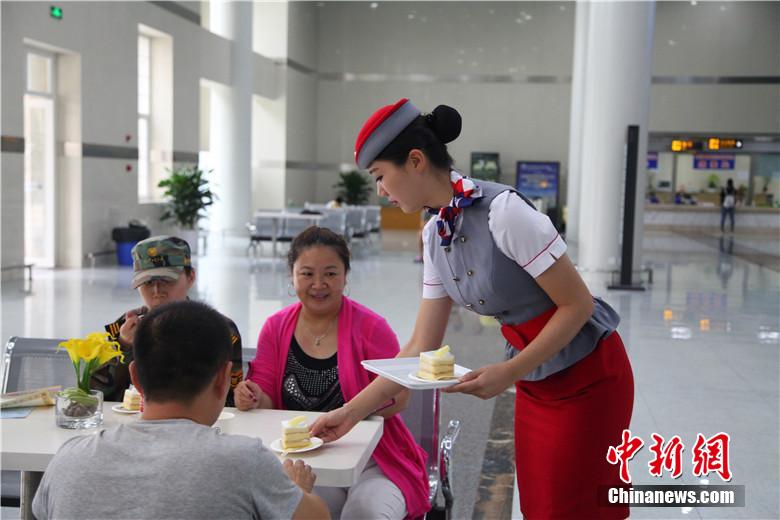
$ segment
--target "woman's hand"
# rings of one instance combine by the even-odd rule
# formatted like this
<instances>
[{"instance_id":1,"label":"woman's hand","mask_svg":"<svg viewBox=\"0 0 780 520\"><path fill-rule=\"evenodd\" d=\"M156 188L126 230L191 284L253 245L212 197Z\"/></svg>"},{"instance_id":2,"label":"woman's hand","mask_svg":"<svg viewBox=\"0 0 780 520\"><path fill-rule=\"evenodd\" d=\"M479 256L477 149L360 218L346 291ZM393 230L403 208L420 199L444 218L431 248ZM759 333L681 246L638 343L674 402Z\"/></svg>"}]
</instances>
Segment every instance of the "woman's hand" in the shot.
<instances>
[{"instance_id":1,"label":"woman's hand","mask_svg":"<svg viewBox=\"0 0 780 520\"><path fill-rule=\"evenodd\" d=\"M234 400L237 408L242 411L246 411L252 409L257 408L259 404L262 391L257 384L250 380L242 380L236 387L234 391Z\"/></svg>"},{"instance_id":2,"label":"woman's hand","mask_svg":"<svg viewBox=\"0 0 780 520\"><path fill-rule=\"evenodd\" d=\"M358 423L360 419L355 417L347 404L321 416L315 421L311 428L311 435L321 438L325 442L331 442L337 440L347 433Z\"/></svg>"},{"instance_id":3,"label":"woman's hand","mask_svg":"<svg viewBox=\"0 0 780 520\"><path fill-rule=\"evenodd\" d=\"M453 393L457 392L469 394L476 396L482 399L489 399L501 393L514 384L514 382L522 376L517 374L513 367L507 362L505 362L486 366L472 371L460 378L459 382L452 386L442 389L445 393Z\"/></svg>"}]
</instances>

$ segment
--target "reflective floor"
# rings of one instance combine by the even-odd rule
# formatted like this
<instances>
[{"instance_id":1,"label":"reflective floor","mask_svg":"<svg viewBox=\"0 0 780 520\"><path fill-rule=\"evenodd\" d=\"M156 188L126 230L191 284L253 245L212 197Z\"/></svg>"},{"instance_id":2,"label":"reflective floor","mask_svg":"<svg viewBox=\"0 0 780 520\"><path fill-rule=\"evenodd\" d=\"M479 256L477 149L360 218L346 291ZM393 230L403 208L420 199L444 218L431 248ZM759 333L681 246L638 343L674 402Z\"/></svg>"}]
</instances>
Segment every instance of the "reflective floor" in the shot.
<instances>
[{"instance_id":1,"label":"reflective floor","mask_svg":"<svg viewBox=\"0 0 780 520\"><path fill-rule=\"evenodd\" d=\"M633 508L633 518L778 518L779 459L780 303L780 241L759 237L744 237L738 234L688 236L661 232L645 234L643 261L653 267L653 284L644 292L609 292L604 275L584 275L593 293L606 299L622 316L620 328L635 372L636 396L631 432L645 441L645 447L631 460L631 473L635 484L698 484L702 480L692 474L691 454L698 432L708 437L722 431L730 434L731 484L746 485L746 508ZM69 337L96 330L140 302L129 286L131 269L108 266L91 269L47 271L36 270L32 288L19 281L2 284L2 339L10 336ZM238 324L245 346L253 346L265 317L293 301L288 294L287 270L283 260L269 258L270 247L259 260L250 261L244 253L245 241L210 239L210 251L196 260L198 274L196 298L208 301ZM350 296L385 316L403 343L411 335L420 293L421 266L413 263L415 235L388 232L383 235L383 245L357 246L349 286ZM511 500L511 494L481 493L482 477L492 461L484 459L496 400L484 402L468 396L446 395L443 401L443 421L458 417L464 425L456 445L454 475L456 519L484 515L484 500ZM460 365L475 367L502 359L503 350L496 322L456 309L452 314L446 341L452 346ZM650 477L647 467L652 432L668 439L678 434L685 445L680 479ZM706 476L712 484L722 483L715 473ZM570 250L576 260L576 248Z\"/></svg>"}]
</instances>

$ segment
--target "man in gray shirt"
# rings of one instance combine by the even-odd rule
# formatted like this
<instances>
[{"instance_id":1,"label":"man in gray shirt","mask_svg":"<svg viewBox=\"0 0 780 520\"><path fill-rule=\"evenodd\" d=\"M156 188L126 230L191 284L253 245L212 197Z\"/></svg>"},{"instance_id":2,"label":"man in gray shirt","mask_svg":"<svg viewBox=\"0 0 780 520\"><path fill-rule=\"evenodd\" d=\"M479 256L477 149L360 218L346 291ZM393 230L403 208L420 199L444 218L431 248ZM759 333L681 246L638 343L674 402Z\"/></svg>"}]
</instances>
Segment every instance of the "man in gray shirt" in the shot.
<instances>
[{"instance_id":1,"label":"man in gray shirt","mask_svg":"<svg viewBox=\"0 0 780 520\"><path fill-rule=\"evenodd\" d=\"M53 518L264 518L328 518L328 509L322 500L311 493L315 478L309 466L288 460L283 464L256 438L221 434L211 427L221 412L230 386L231 364L231 335L223 317L205 304L188 300L164 305L148 313L137 328L130 372L133 383L144 395L144 411L141 420L71 439L63 445L48 466L33 503L33 512L38 520Z\"/></svg>"}]
</instances>

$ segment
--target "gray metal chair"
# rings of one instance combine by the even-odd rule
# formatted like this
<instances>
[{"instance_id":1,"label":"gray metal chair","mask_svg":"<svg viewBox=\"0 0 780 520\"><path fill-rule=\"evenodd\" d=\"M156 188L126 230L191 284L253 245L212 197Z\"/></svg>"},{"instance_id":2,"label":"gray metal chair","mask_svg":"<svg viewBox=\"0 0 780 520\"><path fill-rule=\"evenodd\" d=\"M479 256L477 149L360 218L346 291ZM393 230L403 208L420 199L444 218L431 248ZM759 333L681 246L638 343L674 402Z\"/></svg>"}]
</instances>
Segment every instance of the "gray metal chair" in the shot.
<instances>
[{"instance_id":1,"label":"gray metal chair","mask_svg":"<svg viewBox=\"0 0 780 520\"><path fill-rule=\"evenodd\" d=\"M365 207L366 209L366 225L370 233L381 233L381 207L379 206L370 205Z\"/></svg>"},{"instance_id":2,"label":"gray metal chair","mask_svg":"<svg viewBox=\"0 0 780 520\"><path fill-rule=\"evenodd\" d=\"M346 208L347 213L346 218L346 222L348 233L348 241L359 240L366 240L370 239L370 231L367 226L366 221L366 208L361 206L350 206Z\"/></svg>"},{"instance_id":3,"label":"gray metal chair","mask_svg":"<svg viewBox=\"0 0 780 520\"><path fill-rule=\"evenodd\" d=\"M451 420L443 436L439 437L440 395L439 390L416 390L411 392L411 398L408 406L401 414L403 420L415 439L428 455L427 468L429 487L429 496L432 508L427 517L432 518L450 518L454 501L454 497L451 484L453 447L460 430L460 420ZM445 501L443 507L437 504L439 488Z\"/></svg>"},{"instance_id":4,"label":"gray metal chair","mask_svg":"<svg viewBox=\"0 0 780 520\"><path fill-rule=\"evenodd\" d=\"M67 353L64 349L57 350L57 345L64 340L43 338L24 338L15 336L10 338L6 344L3 356L2 393L59 385L64 388L76 385L75 371ZM5 507L19 507L21 492L21 472L2 470L1 477L0 503Z\"/></svg>"},{"instance_id":5,"label":"gray metal chair","mask_svg":"<svg viewBox=\"0 0 780 520\"><path fill-rule=\"evenodd\" d=\"M279 238L279 242L291 242L301 232L313 225L314 220L289 219L285 218L282 226L283 230Z\"/></svg>"},{"instance_id":6,"label":"gray metal chair","mask_svg":"<svg viewBox=\"0 0 780 520\"><path fill-rule=\"evenodd\" d=\"M347 239L346 211L341 209L326 209L320 210L325 217L317 224L321 227L327 228Z\"/></svg>"},{"instance_id":7,"label":"gray metal chair","mask_svg":"<svg viewBox=\"0 0 780 520\"><path fill-rule=\"evenodd\" d=\"M280 232L278 220L272 218L261 216L254 216L252 221L247 223L246 226L249 233L249 244L247 250L247 254L252 251L253 256L256 256L258 247L263 241L272 242Z\"/></svg>"}]
</instances>

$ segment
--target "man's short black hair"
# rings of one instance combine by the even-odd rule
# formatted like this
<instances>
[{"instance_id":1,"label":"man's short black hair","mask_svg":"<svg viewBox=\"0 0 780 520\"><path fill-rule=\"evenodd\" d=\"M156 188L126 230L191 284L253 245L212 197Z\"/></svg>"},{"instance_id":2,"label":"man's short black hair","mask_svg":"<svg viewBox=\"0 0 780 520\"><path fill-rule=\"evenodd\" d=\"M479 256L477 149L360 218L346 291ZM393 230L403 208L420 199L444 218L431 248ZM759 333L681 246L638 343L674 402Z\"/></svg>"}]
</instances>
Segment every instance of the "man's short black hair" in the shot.
<instances>
[{"instance_id":1,"label":"man's short black hair","mask_svg":"<svg viewBox=\"0 0 780 520\"><path fill-rule=\"evenodd\" d=\"M204 303L186 300L169 303L156 308L143 317L135 333L133 349L133 355L138 379L147 400L160 402L169 401L189 402L207 386L231 358L231 333L225 317Z\"/></svg>"}]
</instances>

